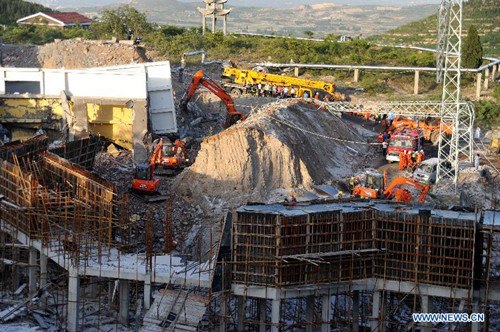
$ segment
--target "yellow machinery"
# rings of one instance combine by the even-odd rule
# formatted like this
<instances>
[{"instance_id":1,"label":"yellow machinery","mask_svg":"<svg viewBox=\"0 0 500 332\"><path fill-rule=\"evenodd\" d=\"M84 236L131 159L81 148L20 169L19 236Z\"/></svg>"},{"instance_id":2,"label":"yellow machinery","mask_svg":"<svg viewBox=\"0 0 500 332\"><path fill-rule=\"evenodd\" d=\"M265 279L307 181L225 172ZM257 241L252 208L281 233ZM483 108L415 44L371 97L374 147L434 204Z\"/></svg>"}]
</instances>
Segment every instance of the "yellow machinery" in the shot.
<instances>
[{"instance_id":1,"label":"yellow machinery","mask_svg":"<svg viewBox=\"0 0 500 332\"><path fill-rule=\"evenodd\" d=\"M329 101L338 100L344 100L344 96L335 92L337 88L335 84L322 81L318 81L268 73L249 70L244 70L231 67L225 67L222 74L224 88L233 94L252 93L256 93L256 87L259 83L263 86L267 84L291 88L293 87L296 91L296 97L302 97L306 91L312 99L317 91L321 100L327 95Z\"/></svg>"}]
</instances>

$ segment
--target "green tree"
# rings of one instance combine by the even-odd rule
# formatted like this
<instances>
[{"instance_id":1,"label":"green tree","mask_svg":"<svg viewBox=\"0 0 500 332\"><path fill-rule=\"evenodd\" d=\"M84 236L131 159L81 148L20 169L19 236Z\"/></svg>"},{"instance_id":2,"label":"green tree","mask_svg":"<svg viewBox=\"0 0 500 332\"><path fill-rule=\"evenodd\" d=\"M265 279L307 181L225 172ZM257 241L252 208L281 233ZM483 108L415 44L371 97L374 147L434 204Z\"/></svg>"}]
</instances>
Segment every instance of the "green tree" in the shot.
<instances>
[{"instance_id":1,"label":"green tree","mask_svg":"<svg viewBox=\"0 0 500 332\"><path fill-rule=\"evenodd\" d=\"M462 62L463 60L462 66L466 68L476 68L480 67L482 63L483 51L481 41L477 30L473 24L468 30L468 34L466 38L463 46L462 55Z\"/></svg>"},{"instance_id":2,"label":"green tree","mask_svg":"<svg viewBox=\"0 0 500 332\"><path fill-rule=\"evenodd\" d=\"M145 14L140 12L134 8L129 6L121 6L115 9L105 10L99 23L93 25L92 28L98 36L109 37L111 36L122 37L126 36L128 28L129 30L130 28L135 36L143 36L153 30L153 26L148 22Z\"/></svg>"},{"instance_id":3,"label":"green tree","mask_svg":"<svg viewBox=\"0 0 500 332\"><path fill-rule=\"evenodd\" d=\"M309 30L307 30L303 32L305 36L306 35L308 38L312 38L314 34L314 32Z\"/></svg>"}]
</instances>

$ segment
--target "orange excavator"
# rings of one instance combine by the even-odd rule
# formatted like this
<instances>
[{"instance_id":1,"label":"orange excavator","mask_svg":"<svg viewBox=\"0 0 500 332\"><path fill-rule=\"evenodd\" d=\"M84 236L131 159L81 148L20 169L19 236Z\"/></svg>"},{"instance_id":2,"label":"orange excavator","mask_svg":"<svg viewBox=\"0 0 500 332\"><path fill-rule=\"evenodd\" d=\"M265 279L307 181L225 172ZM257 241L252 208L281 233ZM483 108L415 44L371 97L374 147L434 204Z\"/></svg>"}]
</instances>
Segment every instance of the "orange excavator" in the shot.
<instances>
[{"instance_id":1,"label":"orange excavator","mask_svg":"<svg viewBox=\"0 0 500 332\"><path fill-rule=\"evenodd\" d=\"M161 158L162 148L162 138L156 146L150 159L149 163L139 163L136 167L131 185L132 192L143 195L157 195L159 194L158 190L160 185L160 180L154 177L155 168Z\"/></svg>"},{"instance_id":2,"label":"orange excavator","mask_svg":"<svg viewBox=\"0 0 500 332\"><path fill-rule=\"evenodd\" d=\"M430 188L430 184L422 184L414 179L403 177L397 177L385 188L387 177L386 172L382 174L375 172L368 172L366 175L365 183L356 185L353 190L352 195L358 197L374 199L381 199L383 198L391 200L395 197L397 202L412 202L412 196L410 191L401 186L412 186L422 191L418 200L419 204L423 204Z\"/></svg>"},{"instance_id":3,"label":"orange excavator","mask_svg":"<svg viewBox=\"0 0 500 332\"><path fill-rule=\"evenodd\" d=\"M221 87L212 79L204 75L203 70L200 69L193 77L190 85L187 92L181 100L180 105L181 109L185 111L187 110L187 105L190 100L198 88L200 84L204 86L211 92L217 96L225 103L228 112L226 118L224 128L227 128L239 121L245 119L245 116L235 110L234 103L232 97Z\"/></svg>"},{"instance_id":4,"label":"orange excavator","mask_svg":"<svg viewBox=\"0 0 500 332\"><path fill-rule=\"evenodd\" d=\"M162 152L159 160L155 160L155 164L160 164L163 168L167 170L167 175L178 173L189 161L186 148L184 141L177 139L173 144L163 144L162 138L158 143Z\"/></svg>"},{"instance_id":5,"label":"orange excavator","mask_svg":"<svg viewBox=\"0 0 500 332\"><path fill-rule=\"evenodd\" d=\"M401 187L405 185L408 186L413 186L421 191L418 201L419 204L423 204L430 188L430 184L423 184L411 178L401 177L396 177L387 188L384 193L386 199L391 200L394 196L397 202L412 202L412 196L410 191L405 188Z\"/></svg>"}]
</instances>

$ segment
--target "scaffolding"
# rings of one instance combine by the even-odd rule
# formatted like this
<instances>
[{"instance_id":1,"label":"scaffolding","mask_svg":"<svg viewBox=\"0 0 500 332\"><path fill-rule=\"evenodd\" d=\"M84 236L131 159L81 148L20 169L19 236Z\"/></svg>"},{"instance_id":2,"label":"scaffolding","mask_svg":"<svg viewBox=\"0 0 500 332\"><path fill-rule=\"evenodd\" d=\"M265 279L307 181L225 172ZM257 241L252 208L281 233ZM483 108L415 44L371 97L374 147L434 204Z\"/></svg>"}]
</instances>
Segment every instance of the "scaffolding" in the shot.
<instances>
[{"instance_id":1,"label":"scaffolding","mask_svg":"<svg viewBox=\"0 0 500 332\"><path fill-rule=\"evenodd\" d=\"M486 212L482 215L477 213L435 210L426 208L416 209L409 205L386 203L369 204L362 202L329 202L297 206L259 205L241 207L232 215L231 258L226 260L223 268L231 270L231 283L221 298L226 302L217 314L224 329L241 329L245 326L274 331L283 331L304 328L308 331L318 328L327 332L334 328L347 328L359 332L363 326L372 330L400 330L411 324L422 329L430 326L412 324L410 312L430 312L432 305L441 305L440 312L471 312L473 307L488 298L500 300L498 296L491 296L491 287L498 284L492 283L491 259L499 240L498 217L490 217L495 211ZM473 296L479 288L484 293L482 297Z\"/></svg>"},{"instance_id":2,"label":"scaffolding","mask_svg":"<svg viewBox=\"0 0 500 332\"><path fill-rule=\"evenodd\" d=\"M94 138L73 142L54 151L76 162L71 162L47 150L46 137L41 136L22 143L13 144L3 148L0 153L5 160L0 160L0 252L3 263L8 262L9 266L2 272L13 273L4 280L2 291L19 289L19 295L26 293L19 286L27 280L28 298L19 299L11 314L0 316L0 322L4 322L23 308L29 307L34 318L41 298L51 327L62 330L77 331L89 328L98 328L120 324L141 326L143 315L152 307L152 289L165 287L165 292L172 288L179 287L189 294L181 308L177 308L177 314L188 312L194 321L200 322L206 306L211 296L207 290L212 283L212 256L208 256L208 261L190 261L181 257L163 254L163 245L155 243L155 228L153 224L153 211L149 208L144 219L131 218L128 193L119 196L114 185L87 170L91 167L99 144ZM167 219L164 234L171 234L173 201L169 200ZM168 321L169 312L161 312L163 325ZM179 320L167 324L172 327L183 321L179 315ZM196 307L197 316L189 312Z\"/></svg>"}]
</instances>

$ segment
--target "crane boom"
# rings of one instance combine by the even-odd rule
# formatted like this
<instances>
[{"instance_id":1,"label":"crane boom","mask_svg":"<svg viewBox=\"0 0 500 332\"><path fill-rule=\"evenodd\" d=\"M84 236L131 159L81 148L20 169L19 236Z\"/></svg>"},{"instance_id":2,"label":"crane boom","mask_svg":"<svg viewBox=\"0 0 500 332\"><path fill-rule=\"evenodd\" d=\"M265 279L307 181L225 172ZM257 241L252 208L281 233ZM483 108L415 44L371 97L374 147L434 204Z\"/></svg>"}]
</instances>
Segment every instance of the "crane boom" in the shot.
<instances>
[{"instance_id":1,"label":"crane boom","mask_svg":"<svg viewBox=\"0 0 500 332\"><path fill-rule=\"evenodd\" d=\"M226 119L225 128L229 127L235 123L240 120L244 120L245 118L243 114L236 111L232 97L221 87L212 79L204 75L203 69L202 71L201 69L193 76L191 84L188 89L186 93L182 99L180 103L181 109L186 110L188 102L189 102L198 88L200 84L207 88L210 92L214 94L222 100L226 106L228 113Z\"/></svg>"}]
</instances>

